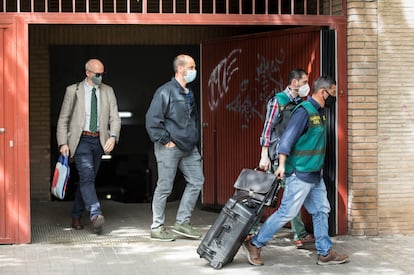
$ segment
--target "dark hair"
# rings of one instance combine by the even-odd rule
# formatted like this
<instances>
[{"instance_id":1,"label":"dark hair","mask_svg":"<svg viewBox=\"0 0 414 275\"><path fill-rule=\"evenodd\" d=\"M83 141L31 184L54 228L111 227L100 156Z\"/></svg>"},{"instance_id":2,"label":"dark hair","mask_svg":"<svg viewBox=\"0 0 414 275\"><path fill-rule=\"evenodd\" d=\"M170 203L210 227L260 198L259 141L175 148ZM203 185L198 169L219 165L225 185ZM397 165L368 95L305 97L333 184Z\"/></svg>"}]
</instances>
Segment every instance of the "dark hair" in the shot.
<instances>
[{"instance_id":1,"label":"dark hair","mask_svg":"<svg viewBox=\"0 0 414 275\"><path fill-rule=\"evenodd\" d=\"M325 89L327 90L331 88L333 86L331 85L336 85L336 81L332 78L329 76L321 76L313 82L313 92L317 92L320 89Z\"/></svg>"},{"instance_id":2,"label":"dark hair","mask_svg":"<svg viewBox=\"0 0 414 275\"><path fill-rule=\"evenodd\" d=\"M288 76L288 84L289 86L294 79L295 79L299 81L303 76L304 75L308 75L308 73L304 70L300 68L296 68L291 71Z\"/></svg>"}]
</instances>

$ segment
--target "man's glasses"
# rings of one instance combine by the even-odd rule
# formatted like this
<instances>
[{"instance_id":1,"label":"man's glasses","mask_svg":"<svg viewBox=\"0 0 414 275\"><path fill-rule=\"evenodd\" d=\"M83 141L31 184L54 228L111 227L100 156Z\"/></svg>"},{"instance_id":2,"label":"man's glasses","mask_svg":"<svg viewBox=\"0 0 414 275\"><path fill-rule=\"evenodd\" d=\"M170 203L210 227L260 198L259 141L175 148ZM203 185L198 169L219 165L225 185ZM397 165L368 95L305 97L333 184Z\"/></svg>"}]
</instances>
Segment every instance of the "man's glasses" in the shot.
<instances>
[{"instance_id":1,"label":"man's glasses","mask_svg":"<svg viewBox=\"0 0 414 275\"><path fill-rule=\"evenodd\" d=\"M100 77L104 75L105 73L106 72L98 73L97 73L90 71L91 73L95 74L95 76L99 78Z\"/></svg>"}]
</instances>

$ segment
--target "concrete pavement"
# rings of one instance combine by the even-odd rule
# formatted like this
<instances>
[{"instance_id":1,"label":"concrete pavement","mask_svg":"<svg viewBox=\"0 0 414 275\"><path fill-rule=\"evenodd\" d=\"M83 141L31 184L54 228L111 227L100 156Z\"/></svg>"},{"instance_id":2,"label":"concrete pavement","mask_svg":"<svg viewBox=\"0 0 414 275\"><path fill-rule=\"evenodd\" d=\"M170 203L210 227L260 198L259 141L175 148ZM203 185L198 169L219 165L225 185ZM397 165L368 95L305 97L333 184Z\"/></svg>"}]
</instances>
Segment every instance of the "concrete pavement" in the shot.
<instances>
[{"instance_id":1,"label":"concrete pavement","mask_svg":"<svg viewBox=\"0 0 414 275\"><path fill-rule=\"evenodd\" d=\"M334 266L320 266L316 264L316 251L297 249L291 243L291 234L287 228L276 235L264 249L262 255L265 265L257 267L249 265L244 251L240 249L233 262L226 265L220 270L216 270L209 266L206 260L200 259L196 251L200 241L179 238L174 242L158 242L149 240L149 228L151 221L151 204L125 204L112 201L101 201L106 221L102 235L98 236L93 233L90 225L84 218L85 230L74 231L70 226L70 213L72 202L32 202L32 243L21 245L0 245L0 274L94 274L124 275L133 274L239 274L394 274L414 274L414 267L412 261L414 254L414 236L390 236L368 237L337 236L333 238L334 250L350 255L350 263ZM194 211L192 224L205 234L219 213L198 209ZM166 226L172 226L178 204L177 202L168 202Z\"/></svg>"}]
</instances>

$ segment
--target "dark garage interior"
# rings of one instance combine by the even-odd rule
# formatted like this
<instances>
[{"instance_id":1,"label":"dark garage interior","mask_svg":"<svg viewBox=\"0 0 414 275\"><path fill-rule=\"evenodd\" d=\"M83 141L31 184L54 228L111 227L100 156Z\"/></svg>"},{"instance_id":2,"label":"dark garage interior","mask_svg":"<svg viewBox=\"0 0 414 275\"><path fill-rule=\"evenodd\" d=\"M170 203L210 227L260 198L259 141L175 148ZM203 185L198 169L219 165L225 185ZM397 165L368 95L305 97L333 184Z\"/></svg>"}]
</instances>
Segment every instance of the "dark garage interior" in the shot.
<instances>
[{"instance_id":1,"label":"dark garage interior","mask_svg":"<svg viewBox=\"0 0 414 275\"><path fill-rule=\"evenodd\" d=\"M104 83L113 87L117 97L120 112L132 112L132 118L122 118L121 138L111 155L111 159L103 159L96 181L96 189L100 199L111 199L122 202L130 203L149 202L156 183L156 165L152 149L152 143L145 130L145 113L156 89L173 76L172 62L174 57L181 53L190 54L199 65L199 45L127 46L50 46L51 96L51 166L52 172L59 153L56 141L56 125L66 86L83 80L85 76L84 63L91 58L98 58L104 63L105 67ZM71 175L66 200L71 200L78 180L75 165L71 164ZM182 187L182 176L177 172L176 186L169 200L173 200L179 197ZM199 77L189 85L199 99Z\"/></svg>"},{"instance_id":2,"label":"dark garage interior","mask_svg":"<svg viewBox=\"0 0 414 275\"><path fill-rule=\"evenodd\" d=\"M132 112L132 118L122 118L121 138L111 155L111 159L102 161L96 182L97 193L100 199L108 199L128 203L150 202L157 178L157 170L151 142L145 130L145 113L156 89L170 79L173 75L172 63L175 56L184 53L193 56L197 64L198 76L195 81L189 84L195 95L200 111L200 81L201 71L200 48L203 40L262 32L280 29L282 26L225 26L192 26L139 26L136 28L148 28L144 36L146 40L154 33L155 40L163 40L152 44L147 42L143 44L124 42L120 45L116 44L107 45L103 43L88 44L75 42L52 44L48 44L50 80L50 175L52 175L59 153L56 141L56 124L66 87L83 80L85 76L84 64L89 58L98 58L105 64L105 73L103 82L113 87L118 101L119 112ZM71 163L71 175L65 200L72 200L78 179L75 166ZM175 200L180 198L184 187L184 179L178 170L174 189L169 200ZM65 26L64 31L75 32L87 32L80 26ZM98 33L105 34L106 26L88 26L89 31L95 29ZM163 37L164 32L178 34L179 37ZM189 38L185 36L187 30L191 33ZM52 201L58 199L51 195ZM179 43L176 39L186 41ZM187 41L198 41L191 44ZM53 30L55 26L49 26Z\"/></svg>"}]
</instances>

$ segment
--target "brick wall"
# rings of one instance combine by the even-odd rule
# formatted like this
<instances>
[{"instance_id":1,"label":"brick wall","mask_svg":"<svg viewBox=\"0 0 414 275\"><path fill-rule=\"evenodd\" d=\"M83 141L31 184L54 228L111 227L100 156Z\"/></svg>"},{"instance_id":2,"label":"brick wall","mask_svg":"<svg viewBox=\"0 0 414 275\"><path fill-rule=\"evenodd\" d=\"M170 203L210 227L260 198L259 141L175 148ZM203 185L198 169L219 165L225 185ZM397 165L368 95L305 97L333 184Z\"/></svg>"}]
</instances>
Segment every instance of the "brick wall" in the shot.
<instances>
[{"instance_id":1,"label":"brick wall","mask_svg":"<svg viewBox=\"0 0 414 275\"><path fill-rule=\"evenodd\" d=\"M350 233L354 235L376 235L378 231L378 199L377 194L378 170L377 155L378 149L377 130L378 120L378 75L377 64L378 58L377 45L378 41L377 28L377 1L356 1L348 0L347 8L348 20L348 132L349 139L348 150L349 195Z\"/></svg>"},{"instance_id":2,"label":"brick wall","mask_svg":"<svg viewBox=\"0 0 414 275\"><path fill-rule=\"evenodd\" d=\"M347 10L348 14L348 101L349 153L350 231L351 235L404 234L414 234L414 190L412 180L414 176L413 170L414 150L414 112L413 107L414 95L409 87L412 86L410 67L414 62L414 34L413 30L414 2L410 1L390 0L377 1L373 0L357 1L348 0Z\"/></svg>"},{"instance_id":3,"label":"brick wall","mask_svg":"<svg viewBox=\"0 0 414 275\"><path fill-rule=\"evenodd\" d=\"M378 148L378 212L379 220L378 229L380 234L389 234L393 233L408 234L414 233L414 113L414 84L411 76L414 63L414 1L388 0L378 1L378 74Z\"/></svg>"}]
</instances>

